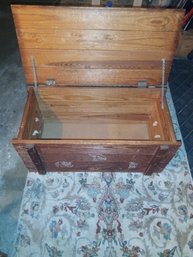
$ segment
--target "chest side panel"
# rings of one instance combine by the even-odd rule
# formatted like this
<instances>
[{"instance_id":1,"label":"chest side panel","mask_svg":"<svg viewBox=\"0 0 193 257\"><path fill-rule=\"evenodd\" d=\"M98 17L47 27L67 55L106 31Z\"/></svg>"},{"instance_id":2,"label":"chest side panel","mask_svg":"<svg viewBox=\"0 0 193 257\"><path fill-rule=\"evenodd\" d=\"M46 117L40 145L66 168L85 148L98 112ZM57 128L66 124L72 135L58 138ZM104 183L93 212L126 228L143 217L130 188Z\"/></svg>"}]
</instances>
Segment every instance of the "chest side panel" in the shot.
<instances>
[{"instance_id":1,"label":"chest side panel","mask_svg":"<svg viewBox=\"0 0 193 257\"><path fill-rule=\"evenodd\" d=\"M12 6L12 8L17 34L25 75L26 83L30 84L34 82L31 58L33 55L35 61L38 83L44 83L48 79L55 79L58 85L96 85L101 86L124 85L135 85L141 80L146 80L149 85L160 85L162 67L161 62L162 58L166 58L167 62L166 67L166 80L167 80L177 42L180 25L183 14L182 10L156 9L97 8L91 7L31 6Z\"/></svg>"}]
</instances>

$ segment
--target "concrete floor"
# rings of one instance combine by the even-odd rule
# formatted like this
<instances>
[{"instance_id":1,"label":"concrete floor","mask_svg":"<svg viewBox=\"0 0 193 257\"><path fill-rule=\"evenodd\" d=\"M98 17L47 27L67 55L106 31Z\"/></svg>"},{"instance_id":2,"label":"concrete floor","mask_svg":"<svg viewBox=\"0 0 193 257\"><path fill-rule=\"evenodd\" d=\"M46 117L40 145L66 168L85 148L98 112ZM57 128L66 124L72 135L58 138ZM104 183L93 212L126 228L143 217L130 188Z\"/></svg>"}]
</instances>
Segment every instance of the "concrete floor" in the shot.
<instances>
[{"instance_id":1,"label":"concrete floor","mask_svg":"<svg viewBox=\"0 0 193 257\"><path fill-rule=\"evenodd\" d=\"M188 159L192 176L193 178L193 62L185 59L174 60L170 74L169 80L171 92L175 108L183 139Z\"/></svg>"},{"instance_id":2,"label":"concrete floor","mask_svg":"<svg viewBox=\"0 0 193 257\"><path fill-rule=\"evenodd\" d=\"M0 44L1 48L0 53L0 251L4 252L11 256L11 252L13 248L14 240L14 236L16 229L20 206L27 173L26 169L13 148L10 142L13 137L17 134L17 129L18 129L26 96L26 91L23 79L22 69L18 51L17 48L17 44L13 27L13 22L10 15L10 10L6 2L1 0L0 5Z\"/></svg>"},{"instance_id":3,"label":"concrete floor","mask_svg":"<svg viewBox=\"0 0 193 257\"><path fill-rule=\"evenodd\" d=\"M4 252L11 256L13 248L18 216L27 173L27 171L22 162L15 151L10 142L12 138L16 135L19 126L26 97L26 91L18 49L13 23L7 0L0 0L0 44L1 48L0 53L0 126L0 251ZM177 70L175 74L179 74Z\"/></svg>"}]
</instances>

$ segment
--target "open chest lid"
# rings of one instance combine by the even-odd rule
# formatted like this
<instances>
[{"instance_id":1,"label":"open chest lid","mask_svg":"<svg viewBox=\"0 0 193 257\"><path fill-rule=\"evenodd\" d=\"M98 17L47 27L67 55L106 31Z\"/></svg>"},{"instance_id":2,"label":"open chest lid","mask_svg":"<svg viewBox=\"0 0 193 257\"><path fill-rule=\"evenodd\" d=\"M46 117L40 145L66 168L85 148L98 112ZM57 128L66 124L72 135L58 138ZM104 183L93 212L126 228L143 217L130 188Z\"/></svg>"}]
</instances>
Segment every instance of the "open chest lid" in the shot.
<instances>
[{"instance_id":1,"label":"open chest lid","mask_svg":"<svg viewBox=\"0 0 193 257\"><path fill-rule=\"evenodd\" d=\"M80 86L108 86L123 85L136 86L140 81L144 81L148 85L159 85L163 84L163 59L166 60L165 69L164 83L168 82L167 81L176 47L178 39L181 22L184 12L178 9L158 9L85 7L42 6L13 5L12 9L26 81L27 84L33 84L35 78L39 84L50 84Z\"/></svg>"}]
</instances>

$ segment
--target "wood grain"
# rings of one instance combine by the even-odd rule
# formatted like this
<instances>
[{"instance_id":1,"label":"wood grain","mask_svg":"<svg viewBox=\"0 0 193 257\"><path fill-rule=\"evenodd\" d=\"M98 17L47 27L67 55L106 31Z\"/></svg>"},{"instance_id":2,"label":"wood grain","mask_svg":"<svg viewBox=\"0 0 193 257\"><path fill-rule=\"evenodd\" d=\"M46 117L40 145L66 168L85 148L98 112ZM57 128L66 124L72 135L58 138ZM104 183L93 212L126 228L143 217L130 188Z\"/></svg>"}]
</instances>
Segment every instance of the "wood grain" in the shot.
<instances>
[{"instance_id":1,"label":"wood grain","mask_svg":"<svg viewBox=\"0 0 193 257\"><path fill-rule=\"evenodd\" d=\"M105 146L104 145L110 148L113 146L118 147L139 146L146 146L151 148L151 146L159 145L159 146L163 145L167 145L172 146L170 145L178 146L178 147L182 144L178 141L175 141L175 142L163 140L164 141L154 140L101 140L96 139L98 140L93 139L91 140L83 139L85 140L79 139L68 139L70 140L64 139L50 139L48 140L36 139L35 142L37 144L48 146L51 144L59 146L60 145L64 145L68 147L71 147L71 145L76 145L76 147L80 146L80 148L86 145L86 146L98 148L97 147ZM12 140L13 144L19 143L22 144L28 145L32 145L34 144L34 140L30 139L20 139L16 138Z\"/></svg>"},{"instance_id":2,"label":"wood grain","mask_svg":"<svg viewBox=\"0 0 193 257\"><path fill-rule=\"evenodd\" d=\"M25 66L31 66L31 56L34 56L35 61L38 66L46 65L50 66L53 65L58 66L62 66L68 68L68 66L75 68L85 68L86 63L90 68L108 68L108 64L110 63L112 67L119 68L126 67L124 68L139 67L147 67L156 68L161 66L160 61L164 56L168 55L168 60L172 60L172 52L168 53L168 51L164 48L160 48L158 52L156 48L154 49L146 49L146 51L139 51L138 49L118 50L89 50L72 50L52 49L50 52L50 49L41 49L41 51L38 49L28 49L26 53L26 51L21 52L23 61L25 64ZM171 63L168 64L171 65Z\"/></svg>"},{"instance_id":3,"label":"wood grain","mask_svg":"<svg viewBox=\"0 0 193 257\"><path fill-rule=\"evenodd\" d=\"M60 141L60 144L50 142L49 140L40 143L38 139L35 145L33 145L37 150L42 164L46 169L46 171L58 171L62 172L77 171L109 171L130 172L141 172L149 176L153 172L159 172L166 166L168 161L172 158L179 146L177 145L172 146L148 142L149 145L144 144L138 145L130 145L126 144L120 145L108 145L104 144L90 145L81 144L77 145L66 144ZM26 150L20 153L27 167L31 171L38 171L39 165L32 170L34 164L33 163L28 153L29 146L24 146L25 142L24 139L22 144L18 141L13 142L18 149L24 149Z\"/></svg>"},{"instance_id":4,"label":"wood grain","mask_svg":"<svg viewBox=\"0 0 193 257\"><path fill-rule=\"evenodd\" d=\"M28 27L44 29L48 28L55 29L59 28L64 29L99 29L103 30L107 28L110 30L117 29L115 30L148 31L178 31L181 24L181 19L183 12L182 10L167 9L123 8L114 8L80 7L42 6L12 5L12 10L17 21L19 23L23 22L23 28L30 28Z\"/></svg>"},{"instance_id":5,"label":"wood grain","mask_svg":"<svg viewBox=\"0 0 193 257\"><path fill-rule=\"evenodd\" d=\"M148 85L160 85L162 76L161 58L166 58L166 83L169 73L178 37L178 33L183 14L181 10L158 9L90 8L80 8L36 6L22 6L12 6L13 13L25 74L26 82L30 84L34 82L31 57L34 56L38 81L41 85L37 96L33 89L29 89L29 95L26 105L18 137L12 142L29 170L44 173L50 171L114 171L140 172L149 175L153 172L160 172L172 158L180 145L175 138L167 106L162 111L161 107L161 93L159 89L123 88L127 86L135 86L140 81L146 80ZM66 132L60 139L54 139L55 133L51 131L49 138L43 138L44 134L32 137L34 130L43 130L43 120L47 124L61 124ZM47 79L55 79L57 86L49 88L44 86ZM145 137L140 137L141 130L146 128ZM153 126L155 121L159 122L157 126ZM40 123L34 122L37 117ZM160 134L160 138L155 137Z\"/></svg>"},{"instance_id":6,"label":"wood grain","mask_svg":"<svg viewBox=\"0 0 193 257\"><path fill-rule=\"evenodd\" d=\"M109 171L107 170L116 171L126 171L145 172L147 168L150 164L152 157L157 150L157 146L153 146L149 147L149 152L146 146L141 146L135 147L129 146L118 146L120 147L112 146L108 147L104 145L96 146L98 147L82 146L70 146L60 145L62 146L51 145L47 146L38 144L37 146L42 158L46 162L47 171L75 171L79 170L98 171Z\"/></svg>"},{"instance_id":7,"label":"wood grain","mask_svg":"<svg viewBox=\"0 0 193 257\"><path fill-rule=\"evenodd\" d=\"M97 87L94 88L86 87L50 88L40 87L39 90L40 101L39 102L41 111L44 117L45 118L50 119L55 118L59 120L65 119L70 121L75 117L81 119L89 120L93 117L94 121L100 120L104 122L108 122L111 120L136 120L144 120L151 114L155 100L160 96L160 90L144 89L114 88L109 89Z\"/></svg>"},{"instance_id":8,"label":"wood grain","mask_svg":"<svg viewBox=\"0 0 193 257\"><path fill-rule=\"evenodd\" d=\"M161 172L166 166L169 162L174 156L179 147L180 143L178 146L174 145L162 145L157 148L156 154L155 154L150 162L150 164L145 173L145 175L151 175L151 174L156 172L157 173Z\"/></svg>"},{"instance_id":9,"label":"wood grain","mask_svg":"<svg viewBox=\"0 0 193 257\"><path fill-rule=\"evenodd\" d=\"M38 102L33 88L30 88L28 92L28 96L25 107L21 123L18 136L19 139L24 139L41 138L41 135L43 131L43 119L41 111L40 111ZM34 130L35 131L39 132L38 133L33 135Z\"/></svg>"},{"instance_id":10,"label":"wood grain","mask_svg":"<svg viewBox=\"0 0 193 257\"><path fill-rule=\"evenodd\" d=\"M29 155L28 150L30 148L34 145L33 144L31 141L32 144L31 145L27 145L27 144L21 142L21 140L15 139L14 140L13 138L12 143L22 160L24 164L28 170L34 172L38 172L38 171L35 165Z\"/></svg>"},{"instance_id":11,"label":"wood grain","mask_svg":"<svg viewBox=\"0 0 193 257\"><path fill-rule=\"evenodd\" d=\"M168 32L162 33L155 31L141 31L139 35L136 31L129 31L97 30L84 30L62 31L61 29L52 31L50 31L50 28L45 30L41 33L35 29L31 29L29 28L25 30L23 29L18 29L17 31L20 42L20 48L42 49L46 49L53 50L51 49L76 50L94 50L119 51L123 51L131 49L137 49L138 51L153 48L153 50L164 49L167 51L170 51L176 41L176 32Z\"/></svg>"},{"instance_id":12,"label":"wood grain","mask_svg":"<svg viewBox=\"0 0 193 257\"><path fill-rule=\"evenodd\" d=\"M155 139L160 140L160 141L165 139L166 141L166 138L162 127L166 125L161 122L159 114L157 108L158 110L158 106L155 104L156 102L155 100L152 110L151 114L148 121L149 134L151 139L153 140Z\"/></svg>"},{"instance_id":13,"label":"wood grain","mask_svg":"<svg viewBox=\"0 0 193 257\"><path fill-rule=\"evenodd\" d=\"M159 172L168 162L180 145L172 135L172 128L168 122L170 120L167 108L163 110L160 107L160 89L111 88L111 91L107 88L76 88L72 87L64 88L50 88L40 87L38 98L40 102L40 110L44 119L54 123L62 116L64 124L68 124L73 123L71 129L73 132L71 136L61 137L61 139L42 138L32 139L30 132L27 137L19 138L14 140L13 143L16 147L23 150L19 152L27 166L31 171L33 162L36 168L39 172L50 171L75 171L82 170L95 171L102 170L143 172L145 174L150 174L154 171ZM86 133L82 139L77 138L77 128L79 131L79 124L84 124L84 130L88 129L88 125L93 123L97 134L97 126L104 124L111 125L112 121L118 128L124 124L148 124L152 126L153 121L158 121L158 125L155 130L151 132L149 138L143 140L139 137L134 140L125 137L124 131L117 137L115 131L109 138L103 138L104 133L99 135L94 133L92 138L88 139L89 133ZM30 103L34 103L35 94L32 87L29 91L29 97L25 113L30 111L29 107ZM42 111L42 103L48 108L52 108L53 117L45 116L49 114L48 110ZM158 139L154 137L158 132L162 136ZM30 152L31 146L37 150ZM166 117L162 118L165 114Z\"/></svg>"},{"instance_id":14,"label":"wood grain","mask_svg":"<svg viewBox=\"0 0 193 257\"><path fill-rule=\"evenodd\" d=\"M176 139L175 135L171 118L170 113L169 111L167 101L165 96L164 98L164 109L161 108L161 99L157 99L156 103L157 105L157 109L159 118L162 125L163 132L166 140L172 141L175 142L176 140Z\"/></svg>"},{"instance_id":15,"label":"wood grain","mask_svg":"<svg viewBox=\"0 0 193 257\"><path fill-rule=\"evenodd\" d=\"M161 59L166 58L168 62L166 70L166 82L167 80L177 42L179 27L183 12L179 10L143 9L109 8L84 7L80 8L35 6L12 6L13 14L25 73L26 83L33 83L33 75L30 61L30 57L34 56L36 63L36 68L39 82L44 83L50 77L56 79L57 84L64 85L98 85L105 86L129 84L130 85L136 85L139 80L146 80L149 85L161 85Z\"/></svg>"},{"instance_id":16,"label":"wood grain","mask_svg":"<svg viewBox=\"0 0 193 257\"><path fill-rule=\"evenodd\" d=\"M151 69L146 70L116 69L73 69L67 70L62 67L45 67L37 67L37 76L38 80L44 85L48 79L55 79L57 86L84 86L86 85L91 87L94 86L102 86L100 87L110 86L128 85L136 87L137 83L146 80L148 85L161 85L157 83L161 76L161 70L157 69L152 71ZM26 81L29 85L34 82L33 78L32 67L24 67ZM166 79L168 75L166 72Z\"/></svg>"}]
</instances>

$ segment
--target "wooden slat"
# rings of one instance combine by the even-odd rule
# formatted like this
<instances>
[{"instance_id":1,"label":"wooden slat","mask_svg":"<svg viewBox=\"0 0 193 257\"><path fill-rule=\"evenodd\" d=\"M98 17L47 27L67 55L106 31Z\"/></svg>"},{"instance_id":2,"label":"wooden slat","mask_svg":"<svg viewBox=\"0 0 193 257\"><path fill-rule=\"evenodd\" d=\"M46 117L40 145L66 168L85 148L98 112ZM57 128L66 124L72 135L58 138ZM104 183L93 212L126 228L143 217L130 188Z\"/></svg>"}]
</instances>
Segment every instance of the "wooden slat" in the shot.
<instances>
[{"instance_id":1,"label":"wooden slat","mask_svg":"<svg viewBox=\"0 0 193 257\"><path fill-rule=\"evenodd\" d=\"M26 66L31 66L31 56L33 56L35 60L37 66L49 65L62 66L68 68L68 67L84 68L84 63L90 68L108 68L108 63L110 62L112 66L116 68L149 67L161 67L160 61L164 56L168 55L167 65L173 59L172 51L170 52L164 48L158 50L157 48L153 49L147 49L143 52L133 48L125 51L96 50L64 50L52 49L52 51L49 49L41 49L41 51L38 49L27 49L27 52L25 51L22 52L22 59Z\"/></svg>"},{"instance_id":2,"label":"wooden slat","mask_svg":"<svg viewBox=\"0 0 193 257\"><path fill-rule=\"evenodd\" d=\"M131 60L133 61L127 60L123 61L115 60L108 60L103 61L99 60L100 61L94 60L91 61L87 60L75 61L69 60L71 61L64 61L66 62L61 61L57 61L45 63L45 60L44 63L44 69L47 65L47 68L61 68L66 70L77 69L118 69L116 70L122 69L137 70L141 70L143 71L145 69L149 70L153 70L160 69L161 63L160 61L139 61ZM30 63L31 59L32 58L28 58L27 60L28 66L25 67L31 67ZM36 61L36 66L40 67L42 65ZM171 61L167 62L167 68L169 64L170 65L171 65ZM39 59L40 63L43 61Z\"/></svg>"},{"instance_id":3,"label":"wooden slat","mask_svg":"<svg viewBox=\"0 0 193 257\"><path fill-rule=\"evenodd\" d=\"M41 86L40 84L38 91L40 95L44 100L49 99L59 99L61 100L65 98L65 100L69 102L69 101L73 102L80 101L80 103L82 99L86 100L88 102L92 102L92 103L96 101L112 102L117 101L115 102L126 100L132 102L132 99L135 98L135 101L140 102L142 97L144 102L145 101L150 101L161 98L160 97L161 93L160 89L154 88L155 89L149 88L124 88L114 87L109 90L109 88L108 87L104 88L98 87L93 88L87 87L79 87L81 88L71 87L60 88L56 87L49 87Z\"/></svg>"},{"instance_id":4,"label":"wooden slat","mask_svg":"<svg viewBox=\"0 0 193 257\"><path fill-rule=\"evenodd\" d=\"M42 158L46 164L47 171L81 171L79 170L95 171L99 170L103 171L108 170L115 171L117 170L122 171L126 171L145 172L149 165L153 155L157 151L157 146L152 146L148 148L144 146L132 147L133 146L123 147L125 146L118 147L114 146L108 147L104 146L92 147L82 146L80 152L80 146L75 146L71 145L71 147L51 145L47 146L38 144L37 146Z\"/></svg>"},{"instance_id":5,"label":"wooden slat","mask_svg":"<svg viewBox=\"0 0 193 257\"><path fill-rule=\"evenodd\" d=\"M90 105L90 110L88 114L88 109L86 106L79 109L78 105L74 106L70 108L69 106L63 107L58 107L56 103L56 105L41 106L41 111L45 114L44 117L48 119L56 119L69 121L69 122L74 120L74 119L78 121L84 120L88 120L92 123L102 122L106 123L110 122L114 120L127 123L128 121L147 120L149 116L148 113L150 113L152 109L152 106L148 107L147 105L141 106L139 108L135 113L134 108L138 108L137 105L132 106L133 105L129 105L121 106L124 108L110 108L110 110L106 111L103 109L96 110L100 103L96 104L93 104L93 106ZM130 106L133 109L131 110L130 111ZM147 106L147 110L143 110L146 108ZM113 109L115 109L114 113ZM105 107L108 108L108 106ZM122 109L125 108L124 110Z\"/></svg>"},{"instance_id":6,"label":"wooden slat","mask_svg":"<svg viewBox=\"0 0 193 257\"><path fill-rule=\"evenodd\" d=\"M72 30L52 30L47 28L40 33L40 30L27 28L29 29L18 29L17 31L19 42L21 48L44 49L49 49L82 50L93 50L91 49L99 50L126 51L124 50L138 49L138 51L142 51L148 49L156 50L163 49L168 50L172 49L177 42L176 32L166 32L162 33L155 31L120 31L105 29L107 30L84 30L80 29L76 31Z\"/></svg>"},{"instance_id":7,"label":"wooden slat","mask_svg":"<svg viewBox=\"0 0 193 257\"><path fill-rule=\"evenodd\" d=\"M157 107L158 115L160 119L161 125L162 123L163 132L165 136L165 139L175 142L176 141L176 137L174 131L172 122L166 98L164 98L164 109L161 108L161 102L157 100Z\"/></svg>"},{"instance_id":8,"label":"wooden slat","mask_svg":"<svg viewBox=\"0 0 193 257\"><path fill-rule=\"evenodd\" d=\"M160 121L160 117L158 113L158 106L156 105L155 104L153 109L152 107L152 111L148 122L149 127L148 125L150 132L149 130L150 138L152 138L153 141L155 139L160 140L164 140L168 139L165 135L163 130L163 126L165 126L165 124L162 124L161 119ZM156 122L156 127L155 125Z\"/></svg>"},{"instance_id":9,"label":"wooden slat","mask_svg":"<svg viewBox=\"0 0 193 257\"><path fill-rule=\"evenodd\" d=\"M133 146L131 147L138 146L147 146L148 148L152 146L152 147L156 145L169 145L180 146L180 143L176 141L176 142L167 141L151 140L99 140L101 139L93 140L95 139L91 140L84 139L86 140L76 139L77 140L69 139L70 140L62 139L50 139L44 140L40 139L36 139L35 142L37 144L48 146L51 144L58 146L59 145L65 145L66 147L70 147L70 145L75 145L80 147L80 148L86 145L89 147L94 147L95 149L98 147L104 146L109 147L113 145L113 146L123 148L121 147L126 147ZM29 145L34 144L34 140L28 139L21 139L21 140L17 138L12 140L13 144L17 142L17 143Z\"/></svg>"},{"instance_id":10,"label":"wooden slat","mask_svg":"<svg viewBox=\"0 0 193 257\"><path fill-rule=\"evenodd\" d=\"M45 119L54 120L71 120L76 119L80 121L81 119L85 121L88 120L92 123L102 121L106 123L114 120L123 122L124 118L127 123L130 120L147 120L149 115L151 115L155 100L160 97L160 89L145 89L111 88L111 91L107 88L94 87L94 88L82 87L51 88L39 87L40 105L40 109Z\"/></svg>"},{"instance_id":11,"label":"wooden slat","mask_svg":"<svg viewBox=\"0 0 193 257\"><path fill-rule=\"evenodd\" d=\"M54 78L58 84L71 85L100 85L105 86L129 84L130 85L136 84L140 80L147 80L149 85L161 85L161 59L166 58L168 62L166 69L166 80L167 80L177 41L179 27L183 12L178 10L112 8L99 8L93 7L87 8L83 7L81 8L37 6L12 6L13 12L25 74L26 82L33 83L33 74L29 57L34 56L36 64L36 68L39 82L44 83L47 78Z\"/></svg>"},{"instance_id":12,"label":"wooden slat","mask_svg":"<svg viewBox=\"0 0 193 257\"><path fill-rule=\"evenodd\" d=\"M153 9L123 8L110 8L76 7L32 6L21 6L17 5L12 7L16 23L22 23L22 27L26 29L30 27L44 30L48 28L52 29L56 29L60 28L61 30L72 29L99 29L103 30L108 28L110 30L117 29L115 30L148 31L178 31L182 15L182 11L180 10Z\"/></svg>"},{"instance_id":13,"label":"wooden slat","mask_svg":"<svg viewBox=\"0 0 193 257\"><path fill-rule=\"evenodd\" d=\"M37 77L39 82L45 84L47 79L55 79L57 85L70 85L77 86L81 85L94 86L102 86L123 85L136 85L139 81L146 80L148 85L160 85L161 70L138 70L116 69L75 69L67 70L62 67L56 67L37 67ZM26 81L28 85L29 84L33 83L34 79L32 71L32 67L28 67L24 67ZM167 72L166 77L167 79L168 74Z\"/></svg>"},{"instance_id":14,"label":"wooden slat","mask_svg":"<svg viewBox=\"0 0 193 257\"><path fill-rule=\"evenodd\" d=\"M61 101L64 99L69 102L71 101L74 102L78 101L79 102L83 101L89 103L94 103L95 101L99 101L107 103L108 102L118 102L127 101L132 103L136 102L140 104L142 98L143 102L147 102L147 103L160 98L161 94L160 89L153 88L120 88L116 87L109 89L110 88L93 87L95 88L85 87L68 87L64 88L56 87L46 87L40 85L38 90L40 96L44 101L49 100L56 100Z\"/></svg>"},{"instance_id":15,"label":"wooden slat","mask_svg":"<svg viewBox=\"0 0 193 257\"><path fill-rule=\"evenodd\" d=\"M38 167L35 166L28 152L28 150L35 146L38 151L38 154L43 166L44 165L47 171L78 171L82 170L93 171L125 171L142 172L145 174L149 175L153 172L160 172L166 166L168 161L170 160L177 150L180 144L172 145L169 144L167 149L167 142L161 142L166 144L166 145L155 142L153 143L149 141L142 143L144 144L139 145L133 141L129 144L116 145L102 144L93 145L91 144L77 144L78 142L76 139L76 144L72 144L66 140L36 140L36 142L33 140L19 140L15 139L12 142L20 155L29 171L38 171Z\"/></svg>"}]
</instances>

